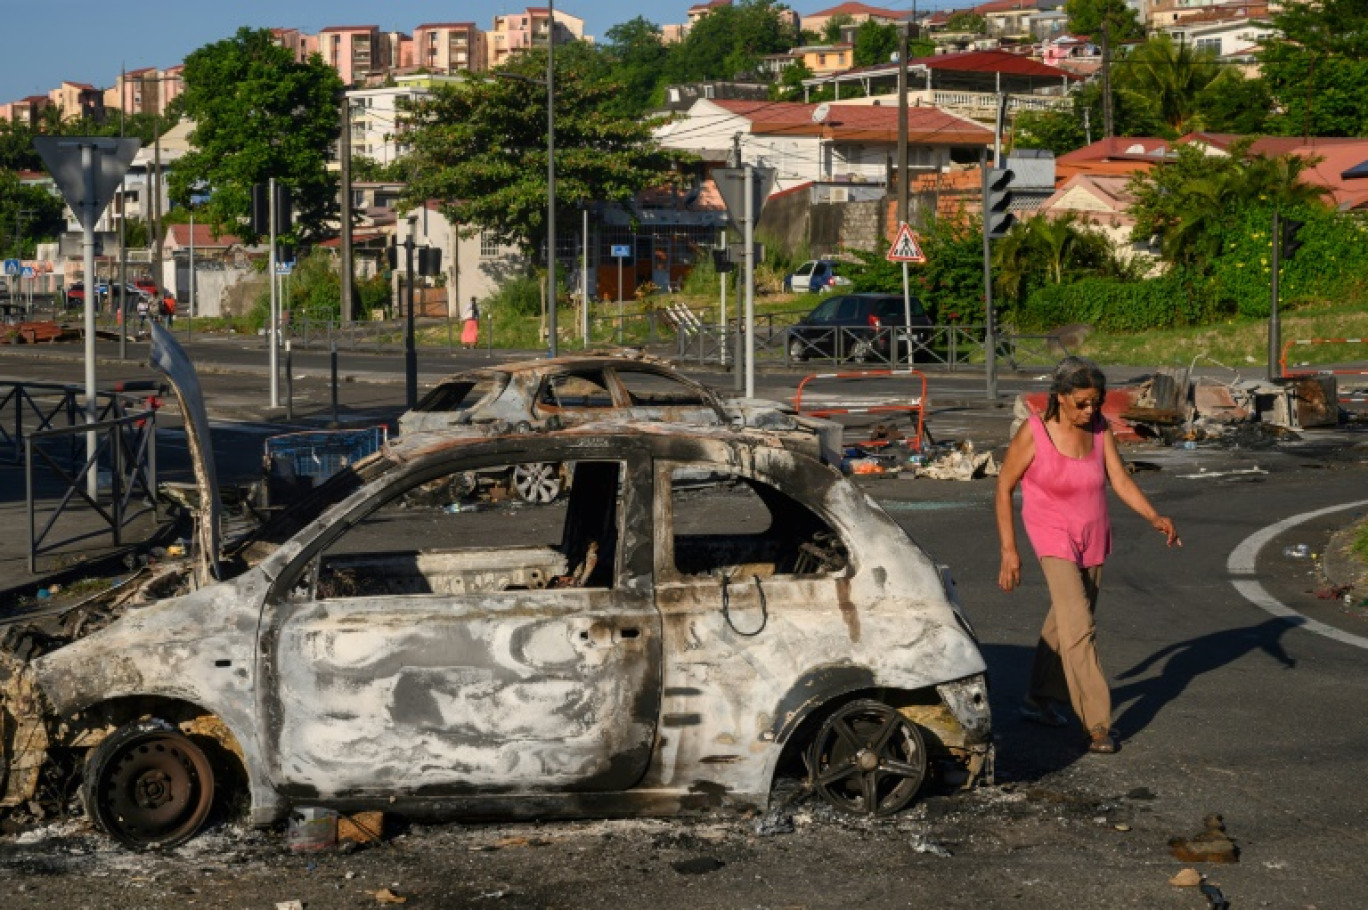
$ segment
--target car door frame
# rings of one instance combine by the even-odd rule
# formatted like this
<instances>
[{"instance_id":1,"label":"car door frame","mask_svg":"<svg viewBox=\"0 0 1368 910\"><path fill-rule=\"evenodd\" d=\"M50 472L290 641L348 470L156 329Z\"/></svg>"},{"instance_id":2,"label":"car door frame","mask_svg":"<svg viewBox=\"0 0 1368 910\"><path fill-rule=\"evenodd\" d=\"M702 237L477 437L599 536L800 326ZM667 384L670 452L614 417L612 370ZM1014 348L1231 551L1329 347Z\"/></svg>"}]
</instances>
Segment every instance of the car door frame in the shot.
<instances>
[{"instance_id":1,"label":"car door frame","mask_svg":"<svg viewBox=\"0 0 1368 910\"><path fill-rule=\"evenodd\" d=\"M293 799L317 798L323 792L355 799L398 798L433 798L527 791L617 791L631 787L647 771L658 724L662 651L660 621L651 593L653 576L652 489L651 460L641 446L613 446L606 439L580 438L522 453L493 443L473 444L464 452L416 459L393 476L382 475L321 516L297 536L266 574L273 580L265 596L258 634L258 716L262 719L261 748L274 788ZM548 457L558 460L615 461L622 463L614 584L608 589L572 588L517 592L517 598L476 595L446 596L447 603L465 598L516 600L523 606L554 598L564 615L577 616L577 646L587 650L628 646L638 652L639 683L617 701L629 712L614 743L625 746L617 753L599 757L594 774L509 787L487 773L468 781L447 779L423 786L380 780L364 788L341 767L329 776L326 768L315 767L316 778L286 768L291 757L282 751L282 726L286 723L284 703L293 673L277 650L283 628L299 615L308 618L334 601L292 599L291 590L306 580L315 559L359 522L409 488L455 471L516 460L520 454L529 462ZM440 607L440 596L427 606ZM630 645L623 637L631 629Z\"/></svg>"}]
</instances>

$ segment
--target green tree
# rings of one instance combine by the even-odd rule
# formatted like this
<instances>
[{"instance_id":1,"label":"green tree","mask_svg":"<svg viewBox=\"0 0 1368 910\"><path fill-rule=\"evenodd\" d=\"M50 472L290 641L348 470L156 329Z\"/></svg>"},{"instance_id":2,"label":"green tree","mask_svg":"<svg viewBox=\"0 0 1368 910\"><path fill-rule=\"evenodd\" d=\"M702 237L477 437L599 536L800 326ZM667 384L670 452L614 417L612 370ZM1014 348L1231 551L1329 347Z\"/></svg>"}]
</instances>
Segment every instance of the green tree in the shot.
<instances>
[{"instance_id":1,"label":"green tree","mask_svg":"<svg viewBox=\"0 0 1368 910\"><path fill-rule=\"evenodd\" d=\"M832 44L840 43L844 27L854 25L854 18L850 14L841 13L828 18L824 24L822 35L823 43Z\"/></svg>"},{"instance_id":2,"label":"green tree","mask_svg":"<svg viewBox=\"0 0 1368 910\"><path fill-rule=\"evenodd\" d=\"M452 86L439 86L407 116L412 177L406 198L410 204L439 199L446 214L469 231L480 229L532 252L544 238L547 191L546 90L540 82L547 66L544 51L520 53L509 66L492 77L482 74ZM669 182L676 167L690 156L660 149L653 141L650 121L606 114L606 103L621 89L612 82L581 77L582 60L564 60L558 51L555 100L556 142L556 199L561 223L570 223L579 205L603 201L629 202L640 189Z\"/></svg>"},{"instance_id":3,"label":"green tree","mask_svg":"<svg viewBox=\"0 0 1368 910\"><path fill-rule=\"evenodd\" d=\"M945 29L949 32L981 34L986 34L987 24L984 17L969 10L957 12L950 16L946 23Z\"/></svg>"},{"instance_id":4,"label":"green tree","mask_svg":"<svg viewBox=\"0 0 1368 910\"><path fill-rule=\"evenodd\" d=\"M0 248L7 257L33 258L36 242L52 240L64 230L63 205L61 199L54 196L42 187L22 184L15 170L0 168Z\"/></svg>"},{"instance_id":5,"label":"green tree","mask_svg":"<svg viewBox=\"0 0 1368 910\"><path fill-rule=\"evenodd\" d=\"M34 132L26 125L9 121L0 120L0 170L42 170L42 161L32 143Z\"/></svg>"},{"instance_id":6,"label":"green tree","mask_svg":"<svg viewBox=\"0 0 1368 910\"><path fill-rule=\"evenodd\" d=\"M899 26L892 24L882 24L872 19L867 19L856 32L853 48L853 58L856 66L869 66L889 63L899 46Z\"/></svg>"},{"instance_id":7,"label":"green tree","mask_svg":"<svg viewBox=\"0 0 1368 910\"><path fill-rule=\"evenodd\" d=\"M253 238L249 223L251 186L273 178L291 187L296 218L293 233L298 241L326 236L337 216L337 181L327 166L338 129L337 105L343 86L335 71L315 55L306 63L295 63L289 51L276 44L269 29L240 29L235 36L200 48L185 58L185 114L195 121L190 150L179 159L169 178L171 200L184 205L198 186L212 187L211 199L202 209L207 222L217 229Z\"/></svg>"},{"instance_id":8,"label":"green tree","mask_svg":"<svg viewBox=\"0 0 1368 910\"><path fill-rule=\"evenodd\" d=\"M1199 97L1216 79L1221 69L1213 52L1195 49L1191 43L1175 43L1167 34L1152 39L1132 49L1118 60L1113 68L1112 80L1114 91L1136 109L1148 110L1150 117L1163 123L1172 137L1205 127L1199 112Z\"/></svg>"},{"instance_id":9,"label":"green tree","mask_svg":"<svg viewBox=\"0 0 1368 910\"><path fill-rule=\"evenodd\" d=\"M1263 39L1260 57L1262 75L1268 86L1277 115L1272 118L1271 127L1281 135L1354 136L1368 135L1368 105L1363 101L1368 83L1368 5L1361 0L1319 0L1315 3L1293 0L1272 17L1272 25L1281 32Z\"/></svg>"},{"instance_id":10,"label":"green tree","mask_svg":"<svg viewBox=\"0 0 1368 910\"><path fill-rule=\"evenodd\" d=\"M640 116L650 107L660 87L664 66L669 53L663 42L659 27L638 15L635 19L611 27L606 34L609 43L603 48L611 79L622 86L622 90L608 105L609 111L624 116Z\"/></svg>"},{"instance_id":11,"label":"green tree","mask_svg":"<svg viewBox=\"0 0 1368 910\"><path fill-rule=\"evenodd\" d=\"M777 85L772 87L771 91L776 100L802 102L805 98L804 88L802 82L813 77L813 73L800 60L784 67Z\"/></svg>"},{"instance_id":12,"label":"green tree","mask_svg":"<svg viewBox=\"0 0 1368 910\"><path fill-rule=\"evenodd\" d=\"M779 20L779 7L771 0L741 0L731 5L714 9L696 23L682 42L671 46L665 69L669 81L677 83L719 79L733 79L742 74L753 73L762 57L768 54L785 52L793 47L797 37L792 28Z\"/></svg>"},{"instance_id":13,"label":"green tree","mask_svg":"<svg viewBox=\"0 0 1368 910\"><path fill-rule=\"evenodd\" d=\"M1086 35L1101 43L1103 21L1108 24L1109 40L1114 46L1121 41L1144 37L1144 28L1139 21L1134 10L1126 4L1125 0L1066 0L1065 7L1070 32L1076 35Z\"/></svg>"},{"instance_id":14,"label":"green tree","mask_svg":"<svg viewBox=\"0 0 1368 910\"><path fill-rule=\"evenodd\" d=\"M1109 240L1102 234L1082 224L1072 212L1057 218L1038 216L1018 224L993 248L994 288L1009 308L1019 307L1035 289L1049 284L1057 285L1092 276L1129 277L1132 271L1116 254Z\"/></svg>"},{"instance_id":15,"label":"green tree","mask_svg":"<svg viewBox=\"0 0 1368 910\"><path fill-rule=\"evenodd\" d=\"M1069 111L1048 110L1044 111L1024 111L1016 115L1013 125L1012 143L1014 147L1050 150L1057 157L1085 146L1087 141L1084 119L1077 110Z\"/></svg>"},{"instance_id":16,"label":"green tree","mask_svg":"<svg viewBox=\"0 0 1368 910\"><path fill-rule=\"evenodd\" d=\"M1137 221L1132 234L1138 241L1159 235L1163 258L1177 265L1207 269L1225 247L1227 230L1252 206L1276 207L1283 211L1317 206L1324 189L1305 183L1300 176L1311 165L1307 159L1295 156L1248 156L1248 141L1233 145L1225 156L1211 156L1195 145L1179 146L1176 158L1132 179L1129 189L1137 198L1131 209Z\"/></svg>"},{"instance_id":17,"label":"green tree","mask_svg":"<svg viewBox=\"0 0 1368 910\"><path fill-rule=\"evenodd\" d=\"M1261 78L1248 78L1233 68L1221 67L1219 75L1198 92L1197 109L1206 129L1216 132L1255 135L1269 133L1273 114L1273 100L1268 84Z\"/></svg>"}]
</instances>

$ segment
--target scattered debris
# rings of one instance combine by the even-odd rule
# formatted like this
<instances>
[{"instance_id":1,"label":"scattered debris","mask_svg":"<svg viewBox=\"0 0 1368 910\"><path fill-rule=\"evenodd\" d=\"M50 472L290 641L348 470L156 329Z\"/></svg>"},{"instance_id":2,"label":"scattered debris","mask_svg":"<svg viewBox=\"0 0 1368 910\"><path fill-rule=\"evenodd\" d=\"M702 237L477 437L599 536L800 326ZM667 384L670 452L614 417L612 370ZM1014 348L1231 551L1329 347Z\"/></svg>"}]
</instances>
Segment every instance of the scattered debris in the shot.
<instances>
[{"instance_id":1,"label":"scattered debris","mask_svg":"<svg viewBox=\"0 0 1368 910\"><path fill-rule=\"evenodd\" d=\"M1286 546L1282 552L1285 557L1296 559L1304 559L1313 555L1308 545L1304 543Z\"/></svg>"},{"instance_id":2,"label":"scattered debris","mask_svg":"<svg viewBox=\"0 0 1368 910\"><path fill-rule=\"evenodd\" d=\"M1207 899L1210 910L1229 910L1230 905L1229 901L1225 898L1219 888L1209 884L1204 883L1199 886L1202 893Z\"/></svg>"},{"instance_id":3,"label":"scattered debris","mask_svg":"<svg viewBox=\"0 0 1368 910\"><path fill-rule=\"evenodd\" d=\"M937 455L925 464L916 468L915 476L919 478L925 477L929 479L966 481L988 476L997 476L999 468L991 452L976 452L972 441L967 441L956 446L946 453Z\"/></svg>"},{"instance_id":4,"label":"scattered debris","mask_svg":"<svg viewBox=\"0 0 1368 910\"><path fill-rule=\"evenodd\" d=\"M374 892L365 892L373 895L377 903L384 904L402 904L407 902L408 898L398 894L389 888L382 888Z\"/></svg>"},{"instance_id":5,"label":"scattered debris","mask_svg":"<svg viewBox=\"0 0 1368 910\"><path fill-rule=\"evenodd\" d=\"M340 843L369 844L378 843L381 839L384 827L384 813L377 811L365 811L337 817L336 840Z\"/></svg>"},{"instance_id":6,"label":"scattered debris","mask_svg":"<svg viewBox=\"0 0 1368 910\"><path fill-rule=\"evenodd\" d=\"M338 814L335 810L312 807L302 807L290 813L287 831L287 841L292 852L316 852L330 848L336 845L338 837Z\"/></svg>"},{"instance_id":7,"label":"scattered debris","mask_svg":"<svg viewBox=\"0 0 1368 910\"><path fill-rule=\"evenodd\" d=\"M1218 814L1210 814L1204 820L1205 830L1189 838L1174 837L1169 840L1170 852L1181 861L1190 862L1231 863L1238 862L1239 848L1226 832L1223 817Z\"/></svg>"},{"instance_id":8,"label":"scattered debris","mask_svg":"<svg viewBox=\"0 0 1368 910\"><path fill-rule=\"evenodd\" d=\"M1191 867L1186 867L1169 879L1169 884L1178 887L1195 887L1201 884L1203 880L1202 874Z\"/></svg>"},{"instance_id":9,"label":"scattered debris","mask_svg":"<svg viewBox=\"0 0 1368 910\"><path fill-rule=\"evenodd\" d=\"M279 901L275 903L275 910L303 910L303 905L301 901L297 900L289 900L285 901Z\"/></svg>"}]
</instances>

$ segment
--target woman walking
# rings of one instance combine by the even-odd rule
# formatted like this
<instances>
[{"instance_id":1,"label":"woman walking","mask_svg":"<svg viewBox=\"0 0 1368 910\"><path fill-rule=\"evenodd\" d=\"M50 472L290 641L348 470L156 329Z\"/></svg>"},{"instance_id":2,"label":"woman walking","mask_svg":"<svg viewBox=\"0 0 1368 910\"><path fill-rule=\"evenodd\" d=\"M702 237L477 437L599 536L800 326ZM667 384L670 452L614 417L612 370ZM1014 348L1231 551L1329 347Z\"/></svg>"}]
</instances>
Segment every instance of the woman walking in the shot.
<instances>
[{"instance_id":1,"label":"woman walking","mask_svg":"<svg viewBox=\"0 0 1368 910\"><path fill-rule=\"evenodd\" d=\"M1022 522L1045 577L1052 601L1037 646L1029 690L1020 712L1025 719L1059 728L1068 722L1055 703L1069 703L1089 734L1089 752L1114 753L1118 747L1111 731L1111 695L1096 651L1095 612L1103 564L1112 546L1106 494L1108 482L1119 498L1166 537L1167 546L1182 545L1171 519L1158 513L1124 468L1114 437L1101 413L1106 381L1100 369L1089 360L1068 356L1055 369L1044 416L1031 415L1010 443L998 480L995 505L1001 547L1000 588L1009 592L1021 583L1021 560L1017 547L1012 498L1018 483L1022 486Z\"/></svg>"},{"instance_id":2,"label":"woman walking","mask_svg":"<svg viewBox=\"0 0 1368 910\"><path fill-rule=\"evenodd\" d=\"M463 348L472 349L478 344L479 321L480 313L476 297L472 296L470 300L469 308L464 321L461 339Z\"/></svg>"}]
</instances>

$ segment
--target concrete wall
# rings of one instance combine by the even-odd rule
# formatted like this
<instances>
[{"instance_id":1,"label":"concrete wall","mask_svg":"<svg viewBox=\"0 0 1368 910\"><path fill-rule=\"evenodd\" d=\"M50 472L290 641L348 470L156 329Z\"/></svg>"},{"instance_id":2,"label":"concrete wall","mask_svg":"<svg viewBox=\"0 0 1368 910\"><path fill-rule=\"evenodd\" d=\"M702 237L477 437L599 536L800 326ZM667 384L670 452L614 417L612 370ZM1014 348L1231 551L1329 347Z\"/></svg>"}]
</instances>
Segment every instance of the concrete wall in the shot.
<instances>
[{"instance_id":1,"label":"concrete wall","mask_svg":"<svg viewBox=\"0 0 1368 910\"><path fill-rule=\"evenodd\" d=\"M813 203L809 191L801 191L770 198L758 225L768 235L775 236L788 250L793 251L806 244L812 257L834 256L844 249L876 250L883 233L883 200L845 203L841 204Z\"/></svg>"}]
</instances>

